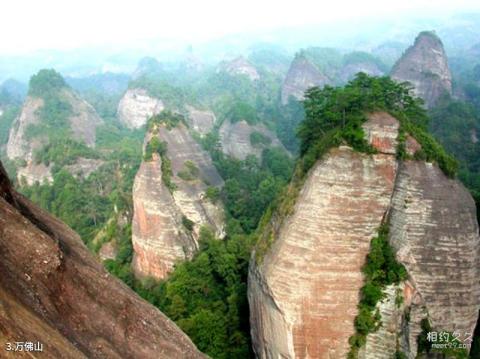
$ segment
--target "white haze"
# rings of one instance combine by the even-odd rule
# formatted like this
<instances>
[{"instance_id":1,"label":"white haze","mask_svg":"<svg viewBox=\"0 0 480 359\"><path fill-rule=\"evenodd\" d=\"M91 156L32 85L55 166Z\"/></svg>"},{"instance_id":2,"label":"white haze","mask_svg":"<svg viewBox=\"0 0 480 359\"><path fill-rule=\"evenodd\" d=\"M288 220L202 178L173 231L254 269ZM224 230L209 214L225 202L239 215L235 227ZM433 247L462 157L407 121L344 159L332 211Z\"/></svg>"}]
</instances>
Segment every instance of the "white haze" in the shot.
<instances>
[{"instance_id":1,"label":"white haze","mask_svg":"<svg viewBox=\"0 0 480 359\"><path fill-rule=\"evenodd\" d=\"M349 49L369 50L386 41L399 41L405 44L411 43L416 33L422 30L438 30L447 48L462 47L480 41L480 16L469 20L455 17L459 14L480 13L480 2L469 0L409 0L397 1L373 0L353 1L337 0L325 1L240 0L235 1L205 0L200 1L172 0L163 1L139 0L132 1L114 0L16 0L3 2L0 11L0 81L9 77L14 77L24 81L41 68L52 67L67 75L78 76L104 71L131 72L142 57L153 56L163 61L175 60L184 55L187 47L193 45L194 52L205 61L217 62L222 58L244 53L253 45L260 42L279 45L291 55L301 47L314 46L331 46Z\"/></svg>"},{"instance_id":2,"label":"white haze","mask_svg":"<svg viewBox=\"0 0 480 359\"><path fill-rule=\"evenodd\" d=\"M480 2L471 0L414 0L392 1L379 0L347 1L338 0L326 1L315 1L299 0L291 1L269 0L248 0L236 1L216 0L188 1L184 0L166 1L137 0L133 1L109 0L85 0L81 1L63 0L17 0L2 2L0 22L0 53L18 53L41 49L69 49L101 45L116 46L120 45L131 46L140 40L153 39L176 41L183 43L194 43L211 40L235 33L254 32L282 27L289 27L310 24L332 23L350 19L390 17L405 14L429 16L433 14L476 10L480 9Z\"/></svg>"}]
</instances>

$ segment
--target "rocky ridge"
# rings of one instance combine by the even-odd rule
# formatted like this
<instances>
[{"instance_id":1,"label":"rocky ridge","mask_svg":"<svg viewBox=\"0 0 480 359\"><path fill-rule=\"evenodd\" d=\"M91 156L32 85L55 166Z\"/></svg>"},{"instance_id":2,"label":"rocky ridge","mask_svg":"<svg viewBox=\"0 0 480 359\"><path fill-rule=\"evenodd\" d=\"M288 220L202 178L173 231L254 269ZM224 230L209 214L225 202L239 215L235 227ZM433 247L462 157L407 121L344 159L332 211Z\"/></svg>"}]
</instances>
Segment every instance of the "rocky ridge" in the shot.
<instances>
[{"instance_id":1,"label":"rocky ridge","mask_svg":"<svg viewBox=\"0 0 480 359\"><path fill-rule=\"evenodd\" d=\"M29 137L28 132L30 126L37 125L41 123L39 112L44 105L44 99L28 95L19 115L14 122L9 134L9 138L6 149L7 157L11 160L18 160L26 163L18 169L18 180L25 179L28 184L45 181L52 182L51 166L35 163L34 156L35 151L39 150L48 143L48 138L44 135ZM96 139L96 128L104 122L98 115L92 106L82 99L74 92L68 88L61 90L58 96L62 97L72 107L72 112L68 119L71 136L76 141L85 143L88 147L94 147Z\"/></svg>"},{"instance_id":2,"label":"rocky ridge","mask_svg":"<svg viewBox=\"0 0 480 359\"><path fill-rule=\"evenodd\" d=\"M117 112L119 120L127 127L132 129L139 128L146 124L149 118L156 114L160 113L165 107L162 101L159 99L151 97L146 90L138 88L130 89L129 88L120 101L118 107Z\"/></svg>"},{"instance_id":3,"label":"rocky ridge","mask_svg":"<svg viewBox=\"0 0 480 359\"><path fill-rule=\"evenodd\" d=\"M189 259L198 248L199 231L202 226L208 226L220 237L224 236L223 221L223 208L204 196L208 187L221 187L223 183L208 154L196 143L183 122L170 129L161 124L147 134L147 143L155 136L166 143L167 151L163 161L168 160L171 164L171 179L174 189L168 188L162 179L162 157L154 153L152 159L143 162L136 176L133 189L134 209L132 236L134 251L133 269L138 277L150 276L159 279L165 278L176 262Z\"/></svg>"},{"instance_id":4,"label":"rocky ridge","mask_svg":"<svg viewBox=\"0 0 480 359\"><path fill-rule=\"evenodd\" d=\"M220 71L224 71L229 74L234 76L241 75L247 76L249 80L254 81L259 79L260 77L256 69L248 60L241 56L231 61L223 63L220 68Z\"/></svg>"},{"instance_id":5,"label":"rocky ridge","mask_svg":"<svg viewBox=\"0 0 480 359\"><path fill-rule=\"evenodd\" d=\"M363 126L368 140L380 153L369 155L356 152L345 146L332 149L311 169L296 200L292 214L276 225L273 243L262 257L254 253L250 267L248 296L250 305L252 338L255 352L259 358L345 358L350 349L349 338L353 333L360 288L363 284L362 267L372 239L381 223L389 217L390 229L389 241L397 253L397 258L407 269L408 281L386 289L386 298L379 304L383 325L378 331L367 336L367 343L359 354L359 358L391 358L397 349L397 342L408 358L416 357L416 340L420 330L420 320L428 317L435 330L473 332L480 307L478 275L480 268L480 242L474 202L466 189L457 181L448 178L434 165L419 161L397 161L396 156L398 121L386 113L375 113ZM408 153L414 153L420 145L411 137L406 143ZM396 306L396 296L402 296L402 306ZM405 320L407 311L411 320Z\"/></svg>"},{"instance_id":6,"label":"rocky ridge","mask_svg":"<svg viewBox=\"0 0 480 359\"><path fill-rule=\"evenodd\" d=\"M287 104L290 97L292 97L298 100L303 100L305 91L312 87L317 86L321 87L331 82L329 78L324 75L317 67L304 56L300 55L297 55L290 66L289 70L282 86L281 97L282 104Z\"/></svg>"},{"instance_id":7,"label":"rocky ridge","mask_svg":"<svg viewBox=\"0 0 480 359\"><path fill-rule=\"evenodd\" d=\"M452 94L452 76L449 68L446 54L441 41L433 32L421 32L417 37L413 45L409 47L399 60L395 64L391 72L391 77L396 80L402 82L408 81L412 84L415 95L422 98L428 108L434 107L439 98L445 94Z\"/></svg>"}]
</instances>

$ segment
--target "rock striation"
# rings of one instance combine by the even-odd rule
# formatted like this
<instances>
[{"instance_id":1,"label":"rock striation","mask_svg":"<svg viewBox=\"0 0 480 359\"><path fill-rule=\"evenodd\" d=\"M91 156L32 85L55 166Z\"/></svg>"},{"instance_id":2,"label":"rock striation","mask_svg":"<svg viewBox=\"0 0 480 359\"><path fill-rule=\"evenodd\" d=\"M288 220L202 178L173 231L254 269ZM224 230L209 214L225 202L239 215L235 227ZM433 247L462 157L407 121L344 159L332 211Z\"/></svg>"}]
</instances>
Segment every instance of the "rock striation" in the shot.
<instances>
[{"instance_id":1,"label":"rock striation","mask_svg":"<svg viewBox=\"0 0 480 359\"><path fill-rule=\"evenodd\" d=\"M137 277L153 277L159 279L165 278L177 262L191 258L198 248L198 243L201 226L207 226L214 230L219 237L224 236L224 217L223 208L204 196L209 187L223 187L223 181L216 170L208 154L194 141L185 125L181 123L170 129L161 124L147 134L147 143L154 135L166 143L167 152L163 160L171 161L172 181L175 188L168 188L162 177L162 158L154 153L152 160L142 162L135 179L133 191L134 211L132 230L132 240L134 249L133 268Z\"/></svg>"},{"instance_id":2,"label":"rock striation","mask_svg":"<svg viewBox=\"0 0 480 359\"><path fill-rule=\"evenodd\" d=\"M290 66L289 70L282 86L281 95L281 100L283 104L287 104L290 97L292 97L298 100L303 100L305 91L312 87L318 86L321 87L331 82L329 78L322 73L316 66L303 55L297 55Z\"/></svg>"},{"instance_id":3,"label":"rock striation","mask_svg":"<svg viewBox=\"0 0 480 359\"><path fill-rule=\"evenodd\" d=\"M130 90L129 88L120 101L118 106L117 113L119 119L127 128L139 128L146 124L149 118L156 114L157 114L164 110L165 106L161 100L150 96L145 89L135 88Z\"/></svg>"},{"instance_id":4,"label":"rock striation","mask_svg":"<svg viewBox=\"0 0 480 359\"><path fill-rule=\"evenodd\" d=\"M356 152L346 146L332 149L310 169L291 213L284 219L274 218L273 244L260 256L254 253L250 264L248 290L253 347L258 358L345 358L350 349L349 338L353 333L360 288L363 284L362 268L372 239L381 223L388 218L390 225L390 243L396 251L397 260L404 264L408 273L408 280L396 286L386 287L386 297L379 304L383 325L378 331L367 336L367 343L360 352L359 358L391 358L397 349L397 343L409 359L417 355L417 339L422 319L427 318L436 330L473 332L480 306L480 283L474 279L480 273L480 242L474 202L468 192L458 181L447 178L435 165L419 161L398 162L395 156L399 124L396 119L385 113L370 114L364 128L367 140L378 150L377 154L369 155ZM409 153L417 149L419 144L411 138L406 145ZM396 296L402 297L402 305L396 305ZM410 320L405 319L408 311Z\"/></svg>"},{"instance_id":5,"label":"rock striation","mask_svg":"<svg viewBox=\"0 0 480 359\"><path fill-rule=\"evenodd\" d=\"M0 163L0 273L0 345L2 349L2 358L16 358L18 353L3 351L7 344L24 341L39 342L43 344L43 353L27 353L47 359L77 358L204 358L188 337L171 321L157 309L139 297L120 281L108 274L90 253L77 234L60 221L43 211L13 190Z\"/></svg>"},{"instance_id":6,"label":"rock striation","mask_svg":"<svg viewBox=\"0 0 480 359\"><path fill-rule=\"evenodd\" d=\"M452 76L449 68L446 54L441 41L435 33L426 31L420 33L415 40L414 44L406 50L406 51L394 66L391 72L391 77L396 80L402 82L408 81L412 84L415 95L422 98L428 108L434 107L439 98L445 94L452 94Z\"/></svg>"},{"instance_id":7,"label":"rock striation","mask_svg":"<svg viewBox=\"0 0 480 359\"><path fill-rule=\"evenodd\" d=\"M248 155L253 155L260 159L263 149L266 147L279 147L287 151L273 132L268 129L262 124L258 124L252 125L244 120L233 123L227 119L222 124L219 130L220 143L223 153L237 159L244 160ZM258 133L265 137L269 143L267 144L252 144L252 134Z\"/></svg>"}]
</instances>

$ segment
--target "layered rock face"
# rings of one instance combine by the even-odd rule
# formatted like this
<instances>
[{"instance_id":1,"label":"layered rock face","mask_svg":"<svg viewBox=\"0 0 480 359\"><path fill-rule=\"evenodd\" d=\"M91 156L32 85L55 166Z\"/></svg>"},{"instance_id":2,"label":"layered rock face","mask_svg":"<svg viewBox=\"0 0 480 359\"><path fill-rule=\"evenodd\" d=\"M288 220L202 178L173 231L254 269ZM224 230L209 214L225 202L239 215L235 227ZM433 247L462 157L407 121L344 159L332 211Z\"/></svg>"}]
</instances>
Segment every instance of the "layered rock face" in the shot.
<instances>
[{"instance_id":1,"label":"layered rock face","mask_svg":"<svg viewBox=\"0 0 480 359\"><path fill-rule=\"evenodd\" d=\"M303 56L296 56L292 63L282 86L281 98L282 104L287 104L291 96L298 100L303 100L305 91L312 87L318 86L321 87L331 82L325 75L321 73L319 69L307 59Z\"/></svg>"},{"instance_id":2,"label":"layered rock face","mask_svg":"<svg viewBox=\"0 0 480 359\"><path fill-rule=\"evenodd\" d=\"M400 165L391 207L391 231L390 242L397 252L397 257L406 267L412 282L413 312L427 311L433 327L439 330L456 331L462 334L474 332L479 308L480 289L478 281L480 257L480 249L475 204L470 194L459 182L446 178L439 168L424 162L408 161ZM411 322L408 341L414 353L416 349L416 338L420 330L418 323Z\"/></svg>"},{"instance_id":3,"label":"layered rock face","mask_svg":"<svg viewBox=\"0 0 480 359\"><path fill-rule=\"evenodd\" d=\"M361 269L369 250L370 242L382 222L390 218L390 241L397 253L397 259L406 266L409 277L406 282L386 288L386 297L378 306L382 319L382 328L368 336L359 358L391 358L400 342L400 349L411 358L415 358L421 319L428 317L434 328L440 331L469 330L473 333L480 303L478 276L480 264L479 257L480 244L473 200L461 184L448 178L434 165L413 161L398 163L395 153L398 122L387 113L377 113L370 116L364 127L367 139L380 152L373 155L360 154L345 146L330 150L310 171L296 201L292 214L278 223L273 235L274 242L260 259L254 253L250 267L248 294L251 312L252 338L255 352L259 358L345 358L350 349L348 339L354 332L354 320L363 280ZM419 145L411 138L406 149L411 152ZM396 295L404 298L401 306L396 305ZM409 322L405 320L407 310L410 314Z\"/></svg>"},{"instance_id":4,"label":"layered rock face","mask_svg":"<svg viewBox=\"0 0 480 359\"><path fill-rule=\"evenodd\" d=\"M138 88L133 89L129 89L122 98L118 106L117 112L119 120L126 126L129 128L139 128L147 123L148 119L154 115L159 113L165 109L163 102L159 99L151 97L146 90Z\"/></svg>"},{"instance_id":5,"label":"layered rock face","mask_svg":"<svg viewBox=\"0 0 480 359\"><path fill-rule=\"evenodd\" d=\"M12 160L21 160L26 162L25 166L18 169L18 181L24 179L28 184L32 184L36 182L52 181L52 176L49 167L34 162L34 153L48 143L48 138L42 135L36 136L28 136L28 130L30 126L39 125L42 121L38 113L44 105L44 99L30 96L25 101L20 114L14 122L10 132L6 150L8 158ZM67 88L59 91L58 96L65 100L71 107L72 111L68 119L71 136L74 140L85 143L88 147L94 147L96 139L96 128L104 122L98 115L92 106L82 99L74 92Z\"/></svg>"},{"instance_id":6,"label":"layered rock face","mask_svg":"<svg viewBox=\"0 0 480 359\"><path fill-rule=\"evenodd\" d=\"M108 274L89 252L77 234L65 225L13 191L0 163L0 273L0 342L3 357L9 358L37 356L50 359L69 358L198 358L204 357L182 331L158 310L140 298L117 279ZM43 343L43 353L27 352L20 353L4 351L8 343L26 341Z\"/></svg>"},{"instance_id":7,"label":"layered rock face","mask_svg":"<svg viewBox=\"0 0 480 359\"><path fill-rule=\"evenodd\" d=\"M244 120L233 123L227 120L225 120L219 130L220 142L223 152L228 155L237 159L244 160L249 155L253 155L260 159L263 149L268 145L256 144L252 144L251 136L255 133L259 133L266 138L268 138L269 143L268 146L285 148L283 146L274 133L269 130L262 124L251 125Z\"/></svg>"},{"instance_id":8,"label":"layered rock face","mask_svg":"<svg viewBox=\"0 0 480 359\"><path fill-rule=\"evenodd\" d=\"M231 75L243 75L248 77L252 81L258 80L260 77L256 69L248 60L241 56L233 60L222 65L221 70Z\"/></svg>"},{"instance_id":9,"label":"layered rock face","mask_svg":"<svg viewBox=\"0 0 480 359\"><path fill-rule=\"evenodd\" d=\"M145 277L149 276L159 279L165 278L172 269L176 262L189 259L198 248L199 231L202 226L207 226L214 230L219 237L223 236L224 216L222 208L205 197L205 192L209 186L218 187L223 186L223 181L216 170L209 156L193 139L184 125L180 124L170 130L162 125L158 126L154 132L147 135L147 141L153 136L157 136L167 144L167 152L166 156L171 163L172 173L172 181L176 187L173 191L166 186L162 179L162 159L157 154L153 154L153 159L142 163L139 171L136 176L133 189L134 209L132 236L134 251L133 269L138 277ZM196 168L194 175L190 174L190 178L185 176L187 168ZM191 221L193 228L187 228L185 221Z\"/></svg>"},{"instance_id":10,"label":"layered rock face","mask_svg":"<svg viewBox=\"0 0 480 359\"><path fill-rule=\"evenodd\" d=\"M189 124L191 128L202 136L208 134L213 128L215 124L216 120L215 114L211 111L205 110L200 110L190 106L187 107L188 114L188 118Z\"/></svg>"},{"instance_id":11,"label":"layered rock face","mask_svg":"<svg viewBox=\"0 0 480 359\"><path fill-rule=\"evenodd\" d=\"M37 125L41 122L38 112L44 105L43 99L30 96L26 99L19 116L15 121L9 135L9 140L7 146L7 155L10 160L21 159L30 162L33 158L33 152L46 144L46 139L42 137L36 137L29 139L27 135L27 131L30 125ZM64 89L58 94L69 103L72 109L72 113L68 119L73 140L85 143L88 147L94 147L96 138L96 128L103 122L92 106L82 99L75 93L69 89Z\"/></svg>"},{"instance_id":12,"label":"layered rock face","mask_svg":"<svg viewBox=\"0 0 480 359\"><path fill-rule=\"evenodd\" d=\"M448 66L447 57L440 39L434 33L428 32L422 32L417 37L413 46L409 47L400 59L396 63L393 68L391 73L391 77L396 80L401 82L408 81L413 85L415 95L422 98L425 102L426 106L430 108L434 106L442 95L452 93L452 76Z\"/></svg>"}]
</instances>

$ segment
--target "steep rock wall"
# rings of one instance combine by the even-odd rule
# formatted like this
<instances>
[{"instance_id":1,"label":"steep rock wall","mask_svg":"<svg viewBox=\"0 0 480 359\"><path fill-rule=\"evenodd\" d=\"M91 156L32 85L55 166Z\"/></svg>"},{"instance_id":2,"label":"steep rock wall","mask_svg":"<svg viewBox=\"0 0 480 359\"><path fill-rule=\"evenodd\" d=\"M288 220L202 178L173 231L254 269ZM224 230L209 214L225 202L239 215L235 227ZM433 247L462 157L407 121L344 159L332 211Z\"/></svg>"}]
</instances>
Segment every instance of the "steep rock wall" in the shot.
<instances>
[{"instance_id":1,"label":"steep rock wall","mask_svg":"<svg viewBox=\"0 0 480 359\"><path fill-rule=\"evenodd\" d=\"M158 136L161 141L165 141L167 145L167 157L171 162L172 174L172 180L176 188L172 194L162 181L161 158L155 154L152 161L143 162L135 179L133 192L134 206L134 213L132 235L134 250L134 257L133 268L138 277L152 276L158 279L165 278L176 262L189 259L198 248L199 231L202 225L210 226L221 238L224 234L224 213L220 205L211 203L209 199L205 198L205 192L209 186L221 187L223 182L207 153L194 141L184 124L180 124L170 130L161 124L155 129L156 134L148 133L147 142L153 136ZM181 179L178 174L186 169L184 164L188 161L194 164L198 171L196 177L189 180ZM182 222L187 218L194 223L192 231L187 230Z\"/></svg>"},{"instance_id":2,"label":"steep rock wall","mask_svg":"<svg viewBox=\"0 0 480 359\"><path fill-rule=\"evenodd\" d=\"M251 136L253 132L258 132L270 140L272 142L267 146L278 147L285 149L274 133L269 130L262 124L251 125L244 120L233 123L227 120L225 120L219 130L220 144L224 153L237 159L244 160L249 155L253 155L260 158L265 145L253 145L251 142Z\"/></svg>"},{"instance_id":3,"label":"steep rock wall","mask_svg":"<svg viewBox=\"0 0 480 359\"><path fill-rule=\"evenodd\" d=\"M354 333L353 321L357 313L356 307L363 278L361 271L370 243L388 208L393 190L397 165L394 153L398 123L387 115L373 117L367 125L372 143L380 143L379 150L385 152L370 156L358 153L345 146L330 150L328 154L312 168L296 202L293 214L283 223L272 246L260 263L252 263L249 276L249 299L251 311L252 338L256 354L262 358L344 358L349 350L348 338Z\"/></svg>"},{"instance_id":4,"label":"steep rock wall","mask_svg":"<svg viewBox=\"0 0 480 359\"><path fill-rule=\"evenodd\" d=\"M27 357L26 353L7 353L3 350L8 342L27 341L44 343L43 353L27 353L46 359L69 358L200 358L204 357L182 331L158 310L143 300L117 279L108 274L94 258L82 242L78 235L65 225L31 203L13 190L0 163L0 274L0 345L3 357Z\"/></svg>"},{"instance_id":5,"label":"steep rock wall","mask_svg":"<svg viewBox=\"0 0 480 359\"><path fill-rule=\"evenodd\" d=\"M448 66L447 57L441 41L435 34L427 32L422 32L417 37L414 44L410 47L396 63L391 72L391 77L396 80L401 82L408 81L413 85L415 94L423 99L427 107L431 108L436 104L439 98L445 93L452 94L452 76Z\"/></svg>"},{"instance_id":6,"label":"steep rock wall","mask_svg":"<svg viewBox=\"0 0 480 359\"><path fill-rule=\"evenodd\" d=\"M299 194L292 214L284 219L274 236L274 241L262 259L253 254L249 272L248 294L251 312L252 339L255 352L259 358L345 358L350 348L348 339L354 332L353 322L356 315L360 287L364 284L361 269L369 250L370 242L381 222L388 217L390 221L390 241L396 253L397 260L405 265L409 276L407 281L385 289L386 296L377 306L382 316L382 326L378 331L368 335L366 344L359 353L359 358L390 359L398 348L413 359L417 353L417 342L421 319L428 318L436 330L473 332L480 304L478 275L480 242L474 203L467 190L457 181L449 179L434 165L422 162L409 161L398 164L395 155L398 121L384 113L371 114L363 127L368 140L380 153L373 155L358 154L347 147L332 149L311 169ZM414 152L420 145L412 138L408 138L407 151Z\"/></svg>"},{"instance_id":7,"label":"steep rock wall","mask_svg":"<svg viewBox=\"0 0 480 359\"><path fill-rule=\"evenodd\" d=\"M188 118L189 124L191 128L202 136L208 134L213 128L215 124L216 120L215 114L211 111L205 110L200 110L190 106L187 107L188 113Z\"/></svg>"},{"instance_id":8,"label":"steep rock wall","mask_svg":"<svg viewBox=\"0 0 480 359\"><path fill-rule=\"evenodd\" d=\"M31 125L40 125L41 119L38 113L44 105L44 99L29 96L25 101L20 114L14 122L9 135L9 139L7 145L7 157L11 160L18 160L25 161L26 165L18 169L18 181L23 177L29 185L37 182L52 181L52 176L49 168L43 164L38 164L34 162L34 153L48 143L48 137L39 135L33 137L28 135L28 130ZM68 119L70 132L73 139L77 141L85 143L88 147L94 147L96 139L96 128L103 123L103 120L99 117L94 108L70 89L66 88L60 91L58 96L68 102L71 107L72 112Z\"/></svg>"},{"instance_id":9,"label":"steep rock wall","mask_svg":"<svg viewBox=\"0 0 480 359\"><path fill-rule=\"evenodd\" d=\"M281 100L283 104L287 104L291 96L298 100L303 100L305 91L310 88L316 86L321 87L331 82L314 64L312 64L309 60L302 56L297 56L293 61L290 67L282 87Z\"/></svg>"},{"instance_id":10,"label":"steep rock wall","mask_svg":"<svg viewBox=\"0 0 480 359\"><path fill-rule=\"evenodd\" d=\"M138 88L133 89L128 89L120 101L118 106L117 113L119 119L123 124L129 128L139 128L147 123L148 119L152 116L161 112L165 107L162 101L159 99L154 98L149 95L146 90Z\"/></svg>"},{"instance_id":11,"label":"steep rock wall","mask_svg":"<svg viewBox=\"0 0 480 359\"><path fill-rule=\"evenodd\" d=\"M478 280L480 268L480 247L475 204L469 192L457 181L447 178L438 167L420 161L408 161L401 164L392 201L390 242L397 252L397 257L406 267L412 282L414 292L418 293L425 308L433 328L439 331L460 332L462 336L466 333L473 333L477 319L480 306L480 284ZM416 350L416 337L421 330L417 322L411 325L409 343Z\"/></svg>"}]
</instances>

